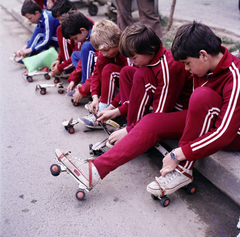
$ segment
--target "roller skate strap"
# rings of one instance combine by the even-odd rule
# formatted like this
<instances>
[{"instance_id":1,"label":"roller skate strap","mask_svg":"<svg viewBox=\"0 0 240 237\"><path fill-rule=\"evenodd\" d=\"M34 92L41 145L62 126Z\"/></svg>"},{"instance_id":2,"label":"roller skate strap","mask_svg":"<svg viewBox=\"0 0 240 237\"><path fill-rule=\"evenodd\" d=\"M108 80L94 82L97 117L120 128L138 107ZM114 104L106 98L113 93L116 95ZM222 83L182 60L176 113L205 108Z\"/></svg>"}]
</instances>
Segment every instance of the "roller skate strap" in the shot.
<instances>
[{"instance_id":1,"label":"roller skate strap","mask_svg":"<svg viewBox=\"0 0 240 237\"><path fill-rule=\"evenodd\" d=\"M176 169L176 170L182 174L183 174L187 177L191 179L193 179L193 176L184 171L181 167L177 166Z\"/></svg>"}]
</instances>

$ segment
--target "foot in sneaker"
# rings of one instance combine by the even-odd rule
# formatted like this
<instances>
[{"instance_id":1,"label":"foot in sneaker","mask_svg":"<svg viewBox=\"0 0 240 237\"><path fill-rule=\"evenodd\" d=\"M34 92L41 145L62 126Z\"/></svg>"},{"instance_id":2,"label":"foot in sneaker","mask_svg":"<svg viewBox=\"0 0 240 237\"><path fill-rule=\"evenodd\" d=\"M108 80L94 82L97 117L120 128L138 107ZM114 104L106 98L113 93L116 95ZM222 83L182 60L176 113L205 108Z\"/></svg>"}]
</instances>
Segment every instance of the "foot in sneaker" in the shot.
<instances>
[{"instance_id":1,"label":"foot in sneaker","mask_svg":"<svg viewBox=\"0 0 240 237\"><path fill-rule=\"evenodd\" d=\"M15 56L14 58L12 57L10 57L10 61L17 65L24 67L25 67L24 63L23 63L22 59L16 60Z\"/></svg>"},{"instance_id":2,"label":"foot in sneaker","mask_svg":"<svg viewBox=\"0 0 240 237\"><path fill-rule=\"evenodd\" d=\"M147 191L157 197L162 197L162 196L170 194L174 192L180 188L187 185L192 182L193 178L192 174L192 170L185 169L182 167L178 166L175 170L166 174L165 177L161 176L155 178L155 181L151 182L147 187Z\"/></svg>"},{"instance_id":3,"label":"foot in sneaker","mask_svg":"<svg viewBox=\"0 0 240 237\"><path fill-rule=\"evenodd\" d=\"M56 149L55 151L56 157L69 171L86 187L86 189L90 191L98 182L100 178L99 174L91 159L81 160L78 159L73 157L69 157L68 155L63 153L60 149Z\"/></svg>"},{"instance_id":4,"label":"foot in sneaker","mask_svg":"<svg viewBox=\"0 0 240 237\"><path fill-rule=\"evenodd\" d=\"M65 96L69 97L73 97L73 96L76 91L76 90L77 89L73 90L67 93L66 94Z\"/></svg>"},{"instance_id":5,"label":"foot in sneaker","mask_svg":"<svg viewBox=\"0 0 240 237\"><path fill-rule=\"evenodd\" d=\"M102 127L96 120L96 116L95 118L94 114L90 114L88 115L87 115L84 117L80 119L79 118L79 122L85 125L86 127L94 129L102 129Z\"/></svg>"}]
</instances>

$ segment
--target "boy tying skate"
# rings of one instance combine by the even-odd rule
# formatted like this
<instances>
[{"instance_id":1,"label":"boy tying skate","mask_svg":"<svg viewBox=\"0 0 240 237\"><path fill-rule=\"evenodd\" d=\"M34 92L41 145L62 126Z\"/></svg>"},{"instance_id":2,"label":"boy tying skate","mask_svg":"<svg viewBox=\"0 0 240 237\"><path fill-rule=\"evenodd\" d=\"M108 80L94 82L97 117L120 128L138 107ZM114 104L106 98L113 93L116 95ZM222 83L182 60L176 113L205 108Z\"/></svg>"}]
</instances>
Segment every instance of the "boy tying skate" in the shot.
<instances>
[{"instance_id":1,"label":"boy tying skate","mask_svg":"<svg viewBox=\"0 0 240 237\"><path fill-rule=\"evenodd\" d=\"M16 57L21 57L31 56L40 52L46 49L51 46L58 48L58 43L56 35L56 30L59 25L59 21L53 17L51 12L47 10L42 10L40 6L36 3L30 0L25 0L22 6L21 12L23 16L27 18L32 24L37 24L32 35L30 39L24 47L16 52ZM11 61L19 65L24 66L22 59L17 60L9 58Z\"/></svg>"},{"instance_id":2,"label":"boy tying skate","mask_svg":"<svg viewBox=\"0 0 240 237\"><path fill-rule=\"evenodd\" d=\"M120 72L124 66L128 66L128 61L119 51L119 43L120 37L122 32L121 31L116 24L111 21L107 20L103 20L96 23L93 28L91 38L91 42L95 49L99 51L94 71L90 78L85 82L91 85L91 94L93 101L89 106L89 111L92 113L96 113L108 107L110 103L115 104L113 105L118 106L120 100L118 95L115 91L119 84L119 78ZM101 128L101 126L95 121L96 119L94 115L90 114L81 119L83 123L88 127L93 128ZM78 92L81 97L82 95L83 86L85 87L85 85L81 86Z\"/></svg>"},{"instance_id":3,"label":"boy tying skate","mask_svg":"<svg viewBox=\"0 0 240 237\"><path fill-rule=\"evenodd\" d=\"M221 46L221 39L214 34L208 26L194 22L180 27L173 42L172 51L175 60L179 60L184 63L186 69L193 73L194 79L194 91L190 98L189 107L185 117L185 127L179 143L179 147L175 149L163 159L163 166L160 172L161 176L147 186L147 191L157 196L161 196L165 193L171 193L190 182L193 165L197 159L201 159L222 149L231 151L240 150L240 60L231 54L226 48Z\"/></svg>"}]
</instances>

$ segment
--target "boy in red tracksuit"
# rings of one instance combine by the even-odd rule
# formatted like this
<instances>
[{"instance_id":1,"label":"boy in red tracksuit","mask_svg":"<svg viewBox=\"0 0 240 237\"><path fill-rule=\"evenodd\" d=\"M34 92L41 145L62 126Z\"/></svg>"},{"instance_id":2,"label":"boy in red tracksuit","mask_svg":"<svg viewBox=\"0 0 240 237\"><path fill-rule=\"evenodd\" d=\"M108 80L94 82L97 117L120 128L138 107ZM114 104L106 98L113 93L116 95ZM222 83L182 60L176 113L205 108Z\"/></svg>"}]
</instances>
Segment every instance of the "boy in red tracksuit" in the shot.
<instances>
[{"instance_id":1,"label":"boy in red tracksuit","mask_svg":"<svg viewBox=\"0 0 240 237\"><path fill-rule=\"evenodd\" d=\"M124 66L128 65L128 62L126 58L120 54L119 49L119 43L120 37L122 32L121 31L116 24L108 20L103 20L96 23L93 28L91 38L91 42L94 48L99 51L94 71L90 78L84 83L91 83L91 94L93 101L89 106L89 112L96 113L108 107L110 103L119 104L120 100L118 95L115 96L116 92L116 88L119 84L119 78L120 72ZM82 123L88 127L95 128L102 128L95 120L95 116L92 114L90 114L81 119ZM81 94L81 87L79 87L79 94Z\"/></svg>"},{"instance_id":2,"label":"boy in red tracksuit","mask_svg":"<svg viewBox=\"0 0 240 237\"><path fill-rule=\"evenodd\" d=\"M110 143L114 143L118 141L130 131L142 117L148 113L151 105L154 113L170 112L175 109L179 110L186 109L187 103L179 109L179 102L177 107L176 103L182 93L184 86L189 78L190 73L185 70L183 63L174 60L170 51L163 47L161 41L152 29L143 25L131 25L122 34L120 42L120 51L124 56L129 58L137 67L132 67L130 66L123 68L120 74L120 96L122 105L116 109L110 110L103 110L98 114L99 118L98 121L104 122L108 119L112 119L117 116L121 115L123 117L127 115L127 125L126 127L111 134L109 138ZM192 89L192 78L190 84L190 92Z\"/></svg>"},{"instance_id":3,"label":"boy in red tracksuit","mask_svg":"<svg viewBox=\"0 0 240 237\"><path fill-rule=\"evenodd\" d=\"M229 52L225 47L221 46L221 39L214 34L208 26L194 22L181 26L178 30L172 45L172 52L175 60L180 60L185 64L185 68L193 73L194 85L194 90L190 98L188 109L176 112L166 113L152 113L144 116L134 128L122 139L118 143L105 153L94 160L83 163L76 161L75 166L80 174L78 178L83 183L89 188L93 187L102 179L113 170L131 160L147 150L158 142L168 139L180 139L179 147L174 150L164 157L162 170L160 170L161 176L147 186L147 191L158 197L169 194L186 185L192 181L192 166L197 159L201 159L214 153L222 149L232 151L240 151L240 60ZM61 160L59 149L57 149L56 154Z\"/></svg>"},{"instance_id":4,"label":"boy in red tracksuit","mask_svg":"<svg viewBox=\"0 0 240 237\"><path fill-rule=\"evenodd\" d=\"M67 74L74 70L74 66L71 60L71 55L72 53L80 48L80 43L75 43L74 40L69 39L65 39L62 34L61 27L62 26L58 26L57 31L57 37L60 51L58 55L58 58L52 63L51 68L53 75L58 75L64 72ZM70 10L75 10L77 9L73 3L68 0L61 0L55 2L52 8L52 13L53 17L57 18L61 25L62 15L66 13Z\"/></svg>"}]
</instances>

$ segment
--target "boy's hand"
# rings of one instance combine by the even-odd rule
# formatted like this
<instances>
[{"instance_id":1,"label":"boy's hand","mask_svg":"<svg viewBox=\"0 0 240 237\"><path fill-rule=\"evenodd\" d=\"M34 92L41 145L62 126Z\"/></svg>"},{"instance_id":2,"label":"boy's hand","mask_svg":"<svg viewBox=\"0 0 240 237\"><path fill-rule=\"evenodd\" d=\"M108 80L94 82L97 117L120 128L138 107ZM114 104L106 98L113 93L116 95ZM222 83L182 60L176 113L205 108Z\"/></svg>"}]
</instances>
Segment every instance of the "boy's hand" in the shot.
<instances>
[{"instance_id":1,"label":"boy's hand","mask_svg":"<svg viewBox=\"0 0 240 237\"><path fill-rule=\"evenodd\" d=\"M68 86L67 89L67 93L73 90L75 86L75 83L72 81L71 81Z\"/></svg>"},{"instance_id":2,"label":"boy's hand","mask_svg":"<svg viewBox=\"0 0 240 237\"><path fill-rule=\"evenodd\" d=\"M110 135L108 141L109 139L110 144L115 144L119 141L125 136L129 133L127 132L126 128L123 128L119 130L114 132Z\"/></svg>"},{"instance_id":3,"label":"boy's hand","mask_svg":"<svg viewBox=\"0 0 240 237\"><path fill-rule=\"evenodd\" d=\"M120 115L119 109L115 108L117 109L112 109L108 108L110 107L112 108L110 105L109 107L100 112L98 113L98 117L97 121L101 121L102 123L106 123L107 120L115 118Z\"/></svg>"},{"instance_id":4,"label":"boy's hand","mask_svg":"<svg viewBox=\"0 0 240 237\"><path fill-rule=\"evenodd\" d=\"M75 102L80 103L83 97L80 93L78 89L76 89L76 91L73 96L74 103Z\"/></svg>"},{"instance_id":5,"label":"boy's hand","mask_svg":"<svg viewBox=\"0 0 240 237\"><path fill-rule=\"evenodd\" d=\"M20 56L25 56L31 53L32 52L32 48L27 48L29 49L21 49L19 52Z\"/></svg>"},{"instance_id":6,"label":"boy's hand","mask_svg":"<svg viewBox=\"0 0 240 237\"><path fill-rule=\"evenodd\" d=\"M59 75L60 73L57 67L60 63L60 62L61 61L57 60L53 62L51 66L51 70L55 75Z\"/></svg>"},{"instance_id":7,"label":"boy's hand","mask_svg":"<svg viewBox=\"0 0 240 237\"><path fill-rule=\"evenodd\" d=\"M88 105L90 106L87 108L89 108L89 112L97 114L98 113L99 105L99 100L97 96L94 96L93 99L92 103Z\"/></svg>"},{"instance_id":8,"label":"boy's hand","mask_svg":"<svg viewBox=\"0 0 240 237\"><path fill-rule=\"evenodd\" d=\"M168 173L174 170L178 165L178 163L173 160L170 155L170 153L168 153L164 158L162 162L163 162L163 165L161 170L160 171L160 172L163 177ZM181 161L186 160L186 158L183 152L182 153L182 149L180 147L176 149L175 148L175 153L178 160Z\"/></svg>"}]
</instances>

